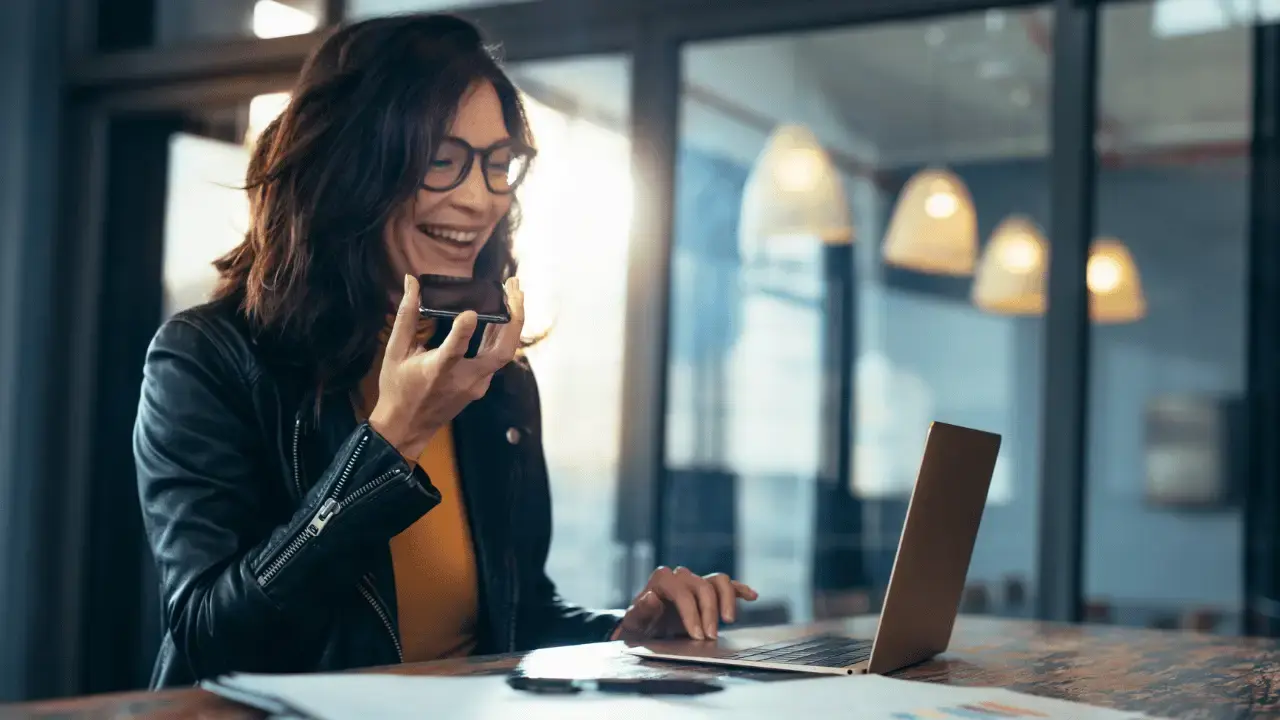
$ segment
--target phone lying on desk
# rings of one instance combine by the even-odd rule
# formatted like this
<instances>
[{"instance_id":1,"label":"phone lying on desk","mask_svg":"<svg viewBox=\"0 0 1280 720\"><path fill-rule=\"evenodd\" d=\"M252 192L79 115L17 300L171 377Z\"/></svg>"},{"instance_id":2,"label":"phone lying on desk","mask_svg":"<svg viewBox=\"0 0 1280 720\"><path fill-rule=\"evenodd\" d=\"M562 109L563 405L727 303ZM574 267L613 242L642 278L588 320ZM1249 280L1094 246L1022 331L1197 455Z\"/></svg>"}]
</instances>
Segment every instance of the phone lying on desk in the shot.
<instances>
[{"instance_id":1,"label":"phone lying on desk","mask_svg":"<svg viewBox=\"0 0 1280 720\"><path fill-rule=\"evenodd\" d=\"M717 682L693 678L637 678L631 677L603 678L551 677L531 675L518 667L507 675L507 684L514 689L536 694L559 695L573 695L588 690L605 693L643 695L701 695L720 691L725 688Z\"/></svg>"},{"instance_id":2,"label":"phone lying on desk","mask_svg":"<svg viewBox=\"0 0 1280 720\"><path fill-rule=\"evenodd\" d=\"M419 275L420 300L419 307L421 316L435 318L437 322L436 333L430 344L441 343L451 330L453 318L468 310L476 312L479 322L471 338L465 357L474 358L478 352L487 324L507 324L511 319L504 288L500 282L490 280L427 274Z\"/></svg>"}]
</instances>

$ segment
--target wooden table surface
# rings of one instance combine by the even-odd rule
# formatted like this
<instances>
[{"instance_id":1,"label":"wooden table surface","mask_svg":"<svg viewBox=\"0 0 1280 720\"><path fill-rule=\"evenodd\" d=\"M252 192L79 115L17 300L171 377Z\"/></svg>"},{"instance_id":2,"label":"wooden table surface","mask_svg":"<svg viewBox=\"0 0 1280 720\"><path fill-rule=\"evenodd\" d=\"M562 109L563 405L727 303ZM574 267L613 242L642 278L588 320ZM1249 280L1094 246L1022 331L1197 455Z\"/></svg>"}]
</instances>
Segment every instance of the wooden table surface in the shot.
<instances>
[{"instance_id":1,"label":"wooden table surface","mask_svg":"<svg viewBox=\"0 0 1280 720\"><path fill-rule=\"evenodd\" d=\"M1177 718L1231 718L1280 717L1280 642L1268 639L1232 638L1185 632L1143 630L1102 626L1079 626L966 616L959 618L949 651L935 659L892 675L898 678L970 686L996 686L1038 695ZM617 677L652 676L712 677L753 681L780 681L796 677L791 673L729 670L643 661L620 653L619 642L541 651L525 656L497 656L401 666L387 670L394 673L449 675L504 674L521 662L532 664L548 663L577 671ZM263 716L198 689L96 696L0 707L3 720L121 718L226 720L257 719ZM874 616L835 622L732 631L768 642L816 632L837 631L868 638L874 634Z\"/></svg>"}]
</instances>

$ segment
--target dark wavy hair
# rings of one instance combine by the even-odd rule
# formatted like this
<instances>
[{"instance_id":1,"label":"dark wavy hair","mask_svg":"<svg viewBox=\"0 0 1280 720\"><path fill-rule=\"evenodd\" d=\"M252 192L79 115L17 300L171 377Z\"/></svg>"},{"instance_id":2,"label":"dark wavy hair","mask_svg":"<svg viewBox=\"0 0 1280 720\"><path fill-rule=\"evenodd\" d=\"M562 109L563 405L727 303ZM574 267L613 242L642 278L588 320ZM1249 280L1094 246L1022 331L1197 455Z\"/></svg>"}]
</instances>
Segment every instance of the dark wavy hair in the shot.
<instances>
[{"instance_id":1,"label":"dark wavy hair","mask_svg":"<svg viewBox=\"0 0 1280 720\"><path fill-rule=\"evenodd\" d=\"M262 131L252 154L245 181L250 203L250 226L242 243L215 263L220 279L213 300L237 302L258 342L274 356L303 367L316 386L327 389L351 386L369 369L391 306L389 290L402 284L388 262L382 233L391 215L418 192L438 142L444 138L464 94L478 82L491 82L499 97L507 129L513 138L533 145L519 93L501 67L495 49L485 43L476 27L457 17L439 14L412 14L373 19L343 27L327 38L307 61L293 89L288 108ZM519 210L513 201L511 212L499 223L476 260L476 277L503 281L517 272L511 241Z\"/></svg>"}]
</instances>

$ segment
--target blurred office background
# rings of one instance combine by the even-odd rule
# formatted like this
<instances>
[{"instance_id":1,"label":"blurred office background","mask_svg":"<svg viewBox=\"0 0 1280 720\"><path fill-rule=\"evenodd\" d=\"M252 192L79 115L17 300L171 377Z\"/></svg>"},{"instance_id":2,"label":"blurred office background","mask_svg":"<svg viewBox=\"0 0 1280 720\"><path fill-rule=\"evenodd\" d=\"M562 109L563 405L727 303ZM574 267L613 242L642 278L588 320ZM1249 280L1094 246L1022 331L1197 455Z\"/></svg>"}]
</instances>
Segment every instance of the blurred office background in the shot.
<instances>
[{"instance_id":1,"label":"blurred office background","mask_svg":"<svg viewBox=\"0 0 1280 720\"><path fill-rule=\"evenodd\" d=\"M129 441L144 348L164 317L202 301L213 283L210 261L240 240L248 209L238 190L255 133L288 103L288 88L307 52L334 23L404 11L454 9L478 21L500 45L526 98L541 157L521 195L526 218L517 240L532 324L553 330L530 354L541 385L556 525L549 572L572 600L622 607L657 563L731 572L762 592L746 622L796 622L878 610L930 420L1001 432L1004 441L969 576L963 612L1242 634L1275 634L1280 590L1272 558L1280 511L1277 321L1280 317L1280 3L1269 0L1004 1L954 0L534 0L5 0L0 10L0 699L144 687L157 641L158 602L140 524ZM768 222L800 193L808 225L779 230Z\"/></svg>"}]
</instances>

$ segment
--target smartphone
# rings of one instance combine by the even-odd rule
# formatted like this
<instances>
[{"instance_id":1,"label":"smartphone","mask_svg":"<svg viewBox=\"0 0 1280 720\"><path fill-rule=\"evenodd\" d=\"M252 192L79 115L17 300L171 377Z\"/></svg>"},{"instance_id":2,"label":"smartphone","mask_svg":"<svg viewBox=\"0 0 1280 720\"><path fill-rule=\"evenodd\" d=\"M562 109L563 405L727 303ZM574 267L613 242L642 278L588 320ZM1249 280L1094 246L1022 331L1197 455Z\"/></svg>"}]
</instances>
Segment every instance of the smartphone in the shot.
<instances>
[{"instance_id":1,"label":"smartphone","mask_svg":"<svg viewBox=\"0 0 1280 720\"><path fill-rule=\"evenodd\" d=\"M510 314L506 302L505 292L502 284L496 281L438 275L420 275L420 313L424 316L451 319L468 310L476 312L482 322L498 324L504 324L510 321Z\"/></svg>"},{"instance_id":2,"label":"smartphone","mask_svg":"<svg viewBox=\"0 0 1280 720\"><path fill-rule=\"evenodd\" d=\"M439 275L425 274L419 276L420 296L419 310L422 316L437 318L437 331L430 344L437 345L448 335L454 318L468 310L476 312L479 320L464 357L474 358L478 352L487 324L505 324L511 321L503 285L497 281Z\"/></svg>"}]
</instances>

